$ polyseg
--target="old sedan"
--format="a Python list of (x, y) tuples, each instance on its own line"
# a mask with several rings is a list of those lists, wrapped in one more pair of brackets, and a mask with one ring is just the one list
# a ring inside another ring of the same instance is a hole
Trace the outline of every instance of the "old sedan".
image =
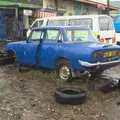
[(53, 69), (57, 69), (59, 77), (64, 80), (68, 80), (73, 77), (85, 74), (96, 75), (101, 73), (105, 70), (120, 63), (120, 46), (103, 44), (99, 43), (92, 35), (89, 29), (88, 29), (84, 27), (64, 26), (56, 27), (52, 27), (48, 26), (50, 27), (46, 27), (38, 29), (33, 29), (28, 39), (24, 41), (15, 42), (6, 44), (6, 51), (12, 55), (15, 55), (18, 62), (22, 65), (32, 66), (36, 66), (40, 68)]

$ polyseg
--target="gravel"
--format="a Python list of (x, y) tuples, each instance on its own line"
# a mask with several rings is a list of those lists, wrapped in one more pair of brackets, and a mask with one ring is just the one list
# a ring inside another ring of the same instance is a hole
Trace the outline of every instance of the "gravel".
[[(6, 66), (0, 67), (0, 120), (119, 120), (120, 116), (120, 91), (118, 90), (113, 91), (109, 93), (105, 94), (99, 91), (98, 86), (102, 80), (103, 79), (98, 79), (94, 81), (89, 82), (89, 84), (84, 80), (81, 80), (81, 77), (73, 81), (75, 82), (69, 83), (65, 83), (57, 78), (54, 72), (43, 72), (36, 70), (31, 70), (27, 72), (21, 73), (18, 72), (17, 68), (13, 65), (8, 65)], [(88, 90), (89, 94), (87, 101), (84, 104), (80, 105), (62, 105), (55, 102), (54, 95), (55, 89), (58, 87), (68, 87), (83, 88), (87, 90)], [(120, 78), (120, 74), (119, 72), (120, 66), (118, 66), (105, 72), (104, 74), (108, 76), (116, 78)], [(89, 91), (88, 87), (90, 83), (94, 89), (90, 90)]]

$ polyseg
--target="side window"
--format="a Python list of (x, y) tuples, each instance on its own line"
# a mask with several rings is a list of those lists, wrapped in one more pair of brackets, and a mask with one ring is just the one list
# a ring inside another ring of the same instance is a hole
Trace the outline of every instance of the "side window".
[(69, 21), (69, 25), (73, 25), (78, 26), (78, 25), (81, 26), (86, 26), (90, 28), (92, 31), (93, 27), (93, 22), (91, 18), (81, 18), (77, 19), (70, 19)]
[(54, 25), (55, 26), (66, 25), (66, 20), (49, 20), (48, 22), (48, 26), (50, 26)]
[(42, 31), (41, 31), (36, 30), (32, 31), (30, 36), (29, 39), (31, 41), (36, 41), (40, 40), (41, 34), (42, 36)]
[(79, 42), (82, 41), (80, 42), (87, 41), (88, 37), (88, 31), (85, 31), (81, 30), (83, 31), (79, 30), (67, 30), (67, 36), (69, 41), (72, 42), (70, 41), (74, 41), (78, 42), (77, 41)]
[(102, 31), (107, 30), (113, 30), (113, 23), (111, 18), (107, 17), (99, 17), (99, 24), (100, 30), (104, 30)]
[(43, 24), (43, 20), (39, 20), (41, 21), (38, 21), (38, 27), (40, 28)]
[(48, 40), (57, 41), (59, 38), (59, 31), (57, 30), (47, 30), (46, 35), (46, 40)]

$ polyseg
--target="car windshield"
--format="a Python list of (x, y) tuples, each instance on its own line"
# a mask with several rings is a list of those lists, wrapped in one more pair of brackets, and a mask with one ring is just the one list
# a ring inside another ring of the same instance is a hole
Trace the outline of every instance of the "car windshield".
[(90, 30), (86, 30), (82, 29), (84, 30), (78, 29), (66, 29), (67, 37), (69, 42), (97, 42), (97, 40), (94, 36), (92, 32)]

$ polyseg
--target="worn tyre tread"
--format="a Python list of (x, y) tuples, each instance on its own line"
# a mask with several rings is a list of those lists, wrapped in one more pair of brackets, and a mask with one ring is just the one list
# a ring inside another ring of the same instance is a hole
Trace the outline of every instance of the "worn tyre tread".
[[(87, 93), (83, 90), (79, 90), (71, 88), (57, 88), (55, 92), (55, 96), (56, 102), (60, 103), (61, 104), (68, 104), (75, 105), (84, 103), (86, 99)], [(75, 92), (76, 94), (71, 95), (73, 94), (68, 94), (64, 92), (66, 91), (70, 91), (68, 90)]]

